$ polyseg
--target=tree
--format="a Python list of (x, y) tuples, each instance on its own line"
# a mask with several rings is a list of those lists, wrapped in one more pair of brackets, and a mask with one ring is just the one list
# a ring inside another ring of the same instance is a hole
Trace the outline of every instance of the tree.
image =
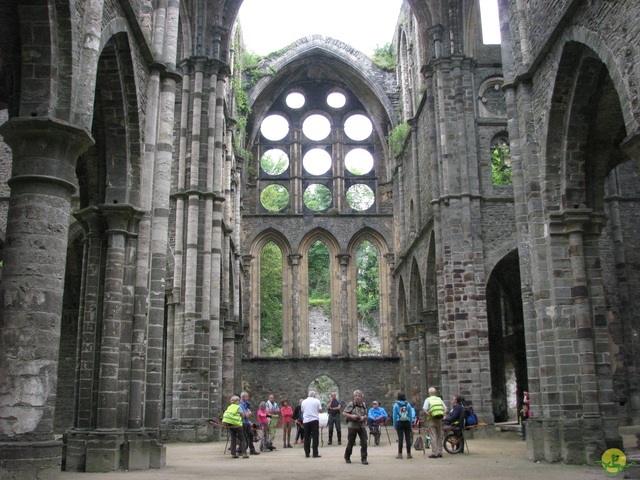
[(262, 349), (262, 354), (276, 356), (281, 354), (282, 350), (282, 253), (279, 247), (273, 242), (268, 242), (261, 251), (260, 274), (260, 310), (261, 336), (266, 342)]
[(357, 300), (359, 321), (361, 321), (378, 334), (379, 326), (376, 321), (376, 317), (375, 313), (379, 310), (379, 276), (378, 253), (374, 245), (368, 241), (364, 241), (360, 245), (356, 253), (357, 277)]
[(493, 184), (498, 185), (512, 185), (512, 179), (511, 158), (509, 145), (505, 142), (501, 141), (492, 149), (492, 174)]

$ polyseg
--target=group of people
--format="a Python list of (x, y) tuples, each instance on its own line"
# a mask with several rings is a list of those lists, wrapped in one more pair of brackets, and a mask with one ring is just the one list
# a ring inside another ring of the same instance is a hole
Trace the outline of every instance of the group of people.
[[(227, 427), (230, 433), (231, 449), (231, 458), (249, 458), (249, 454), (254, 455), (259, 455), (253, 441), (254, 437), (251, 406), (248, 392), (242, 392), (240, 396), (235, 395), (231, 397), (230, 404), (224, 412), (222, 421)], [(284, 448), (293, 448), (290, 442), (291, 432), (294, 421), (294, 411), (287, 399), (282, 399), (279, 405), (275, 400), (274, 395), (269, 395), (268, 400), (259, 403), (256, 415), (259, 427), (262, 432), (262, 436), (260, 444), (260, 451), (266, 451), (272, 449), (272, 440), (274, 436), (278, 417), (282, 417), (283, 440)]]
[[(282, 419), (283, 448), (291, 448), (291, 433), (294, 423), (298, 425), (294, 443), (302, 440), (306, 457), (320, 458), (319, 447), (320, 413), (324, 409), (315, 391), (309, 391), (306, 399), (300, 399), (294, 410), (284, 398), (279, 405), (271, 394), (266, 402), (260, 402), (256, 415), (262, 433), (261, 450), (272, 449), (271, 441), (274, 437), (275, 429), (279, 415)], [(364, 393), (360, 390), (354, 390), (352, 399), (344, 408), (338, 398), (336, 393), (332, 393), (326, 407), (328, 416), (329, 438), (328, 445), (333, 445), (333, 435), (335, 430), (338, 445), (342, 444), (341, 416), (345, 418), (348, 427), (347, 442), (344, 454), (345, 461), (350, 464), (353, 449), (358, 439), (360, 443), (360, 459), (362, 464), (368, 465), (368, 438), (366, 427), (370, 428), (375, 425), (385, 425), (390, 416), (377, 401), (372, 401), (372, 407), (368, 409), (364, 401)], [(254, 446), (249, 395), (246, 391), (239, 396), (231, 397), (229, 406), (224, 413), (222, 422), (229, 426), (232, 458), (249, 458), (249, 454), (260, 455)], [(449, 411), (443, 399), (437, 395), (437, 390), (431, 387), (422, 407), (431, 433), (431, 444), (432, 452), (429, 458), (442, 458), (443, 431), (442, 427), (443, 423), (453, 423), (461, 418), (463, 408), (458, 395), (452, 396), (452, 409)], [(412, 428), (418, 424), (418, 416), (412, 405), (408, 402), (404, 393), (400, 392), (393, 406), (391, 418), (398, 437), (398, 452), (396, 458), (401, 459), (406, 448), (406, 458), (411, 459), (412, 438)]]

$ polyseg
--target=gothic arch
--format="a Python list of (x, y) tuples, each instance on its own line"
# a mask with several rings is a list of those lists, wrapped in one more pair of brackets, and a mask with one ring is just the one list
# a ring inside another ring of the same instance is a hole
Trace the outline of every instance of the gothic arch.
[(325, 244), (329, 252), (330, 265), (328, 270), (332, 273), (330, 278), (332, 331), (332, 355), (342, 355), (341, 339), (343, 335), (340, 314), (340, 304), (341, 290), (340, 273), (341, 269), (339, 256), (341, 252), (337, 239), (329, 232), (322, 228), (315, 228), (306, 234), (300, 243), (298, 251), (302, 258), (299, 269), (300, 275), (300, 324), (299, 328), (300, 336), (300, 354), (308, 356), (310, 352), (309, 347), (310, 332), (309, 317), (309, 297), (308, 280), (309, 276), (308, 263), (308, 251), (317, 240)]
[[(292, 83), (298, 81), (301, 74), (307, 75), (306, 69), (302, 68), (312, 56), (318, 70), (337, 73), (368, 109), (367, 113), (373, 122), (375, 133), (382, 139), (387, 135), (387, 124), (394, 125), (397, 119), (383, 83), (371, 81), (371, 76), (362, 74), (362, 72), (377, 69), (368, 57), (342, 42), (328, 37), (310, 36), (297, 40), (281, 55), (268, 60), (261, 68), (276, 71), (276, 75), (263, 76), (249, 92), (249, 106), (252, 112), (248, 121), (248, 130), (247, 143), (252, 144), (256, 137), (260, 123), (271, 106), (272, 99), (276, 98)], [(388, 147), (383, 141), (381, 145), (386, 156)]]
[(291, 278), (288, 260), (291, 253), (291, 247), (287, 238), (280, 232), (274, 229), (266, 229), (258, 234), (252, 242), (249, 250), (251, 259), (249, 281), (250, 288), (249, 335), (249, 344), (248, 348), (250, 356), (255, 357), (260, 356), (261, 324), (261, 304), (260, 279), (261, 273), (261, 251), (266, 244), (273, 242), (280, 250), (282, 254), (282, 271), (283, 281), (282, 304), (283, 326), (283, 355), (292, 355), (292, 349), (291, 302)]
[[(489, 276), (486, 289), (489, 342), (489, 351), (491, 367), (491, 389), (493, 414), (496, 422), (500, 422), (517, 420), (517, 399), (522, 398), (523, 392), (528, 390), (527, 364), (527, 355), (524, 331), (524, 320), (518, 250), (512, 250), (497, 263)], [(515, 391), (508, 384), (511, 372), (515, 370)]]
[(613, 168), (627, 159), (620, 146), (627, 135), (619, 97), (606, 67), (589, 47), (576, 42), (567, 42), (559, 65), (551, 105), (547, 143), (547, 162), (545, 175), (548, 183), (545, 196), (550, 205), (559, 205), (563, 208), (589, 208), (602, 213), (604, 190), (604, 179)]
[[(378, 257), (379, 281), (379, 307), (381, 350), (381, 355), (391, 355), (391, 332), (392, 328), (391, 321), (391, 298), (390, 267), (388, 261), (389, 247), (385, 239), (380, 233), (369, 228), (365, 228), (353, 236), (349, 243), (347, 250), (350, 260), (347, 272), (347, 285), (356, 285), (357, 279), (357, 268), (355, 257), (360, 244), (364, 241), (370, 241), (377, 249)], [(347, 292), (349, 297), (349, 352), (357, 352), (358, 344), (358, 319), (356, 289), (354, 288)]]

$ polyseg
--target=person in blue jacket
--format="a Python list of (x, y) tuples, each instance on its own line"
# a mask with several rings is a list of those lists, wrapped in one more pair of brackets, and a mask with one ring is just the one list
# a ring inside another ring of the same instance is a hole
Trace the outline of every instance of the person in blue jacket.
[(377, 423), (379, 425), (383, 425), (386, 420), (389, 416), (383, 407), (382, 408), (376, 400), (372, 404), (372, 408), (369, 409), (368, 414), (367, 422), (370, 428), (373, 424)]
[(403, 438), (406, 444), (407, 459), (411, 459), (411, 432), (415, 417), (415, 413), (413, 408), (409, 402), (407, 402), (405, 394), (401, 391), (397, 396), (397, 400), (394, 405), (392, 415), (393, 421), (393, 425), (396, 430), (398, 438), (398, 453), (396, 457), (398, 459), (403, 459)]

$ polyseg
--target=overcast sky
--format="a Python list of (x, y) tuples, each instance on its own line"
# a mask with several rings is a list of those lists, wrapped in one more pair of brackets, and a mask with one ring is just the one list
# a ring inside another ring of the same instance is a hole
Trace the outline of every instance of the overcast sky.
[[(401, 0), (244, 0), (238, 16), (242, 26), (245, 43), (249, 51), (263, 56), (283, 48), (300, 38), (315, 34), (319, 34), (341, 40), (368, 55), (372, 55), (376, 47), (391, 43), (402, 3)], [(480, 0), (483, 11), (483, 23), (490, 18), (497, 19), (497, 0)], [(489, 31), (497, 33), (498, 38), (491, 43), (499, 43), (499, 28), (495, 25), (489, 27)]]
[(264, 55), (280, 49), (300, 38), (315, 34), (319, 34), (340, 40), (370, 56), (376, 47), (391, 43), (402, 3), (401, 0), (244, 0), (239, 15), (247, 48), (254, 53)]

